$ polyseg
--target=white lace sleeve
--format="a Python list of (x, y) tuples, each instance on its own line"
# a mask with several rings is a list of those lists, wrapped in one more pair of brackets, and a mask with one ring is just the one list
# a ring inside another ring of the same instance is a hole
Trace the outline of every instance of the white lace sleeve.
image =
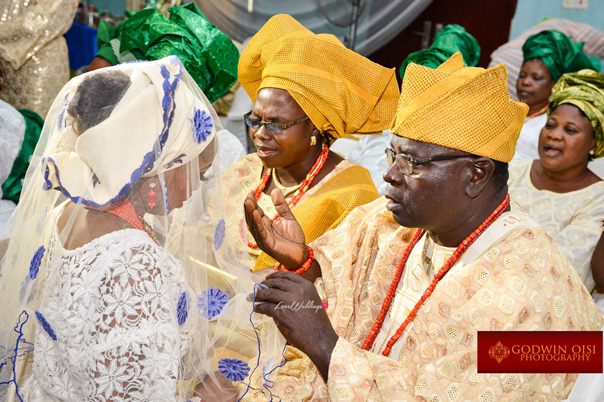
[(90, 377), (93, 381), (93, 387), (90, 391), (90, 401), (150, 400), (175, 401), (176, 381), (178, 376), (181, 342), (176, 314), (176, 304), (174, 291), (159, 259), (163, 258), (152, 245), (141, 245), (136, 248), (124, 251), (122, 255), (115, 259), (100, 287), (101, 298), (97, 304), (98, 320), (96, 324), (97, 339), (91, 351)]

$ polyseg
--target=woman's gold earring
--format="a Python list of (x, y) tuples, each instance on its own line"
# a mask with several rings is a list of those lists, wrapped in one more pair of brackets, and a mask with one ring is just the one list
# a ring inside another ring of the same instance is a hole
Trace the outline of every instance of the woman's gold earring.
[(593, 156), (595, 153), (595, 152), (596, 151), (592, 150), (588, 153)]
[(316, 145), (316, 136), (311, 136), (310, 146), (312, 146)]

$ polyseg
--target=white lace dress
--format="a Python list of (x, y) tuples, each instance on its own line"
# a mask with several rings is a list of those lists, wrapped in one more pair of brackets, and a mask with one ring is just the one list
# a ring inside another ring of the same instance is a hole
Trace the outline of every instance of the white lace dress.
[(134, 229), (124, 229), (102, 236), (75, 250), (65, 250), (60, 244), (56, 232), (51, 241), (45, 288), (39, 312), (44, 317), (32, 320), (49, 325), (37, 325), (34, 352), (33, 375), (27, 379), (22, 389), (25, 401), (171, 401), (182, 400), (175, 396), (180, 360), (188, 346), (188, 326), (182, 315), (178, 316), (177, 305), (187, 296), (184, 272), (180, 263), (152, 241), (145, 232)]
[(591, 270), (591, 259), (596, 245), (604, 229), (604, 181), (600, 181), (582, 189), (565, 193), (557, 193), (547, 190), (538, 190), (533, 184), (530, 177), (533, 160), (512, 160), (509, 165), (509, 178), (508, 183), (510, 196), (524, 208), (527, 213), (551, 236), (564, 252), (583, 281), (587, 290), (591, 292), (596, 287)]

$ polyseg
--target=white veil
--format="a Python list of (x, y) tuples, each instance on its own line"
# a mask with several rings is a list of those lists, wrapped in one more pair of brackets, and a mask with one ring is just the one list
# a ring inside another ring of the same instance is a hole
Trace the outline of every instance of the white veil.
[[(195, 400), (194, 388), (202, 389), (207, 400), (213, 400), (211, 392), (231, 387), (241, 395), (249, 388), (251, 376), (262, 376), (263, 390), (271, 400), (271, 378), (277, 366), (283, 363), (284, 340), (268, 318), (252, 313), (252, 305), (245, 297), (254, 291), (254, 280), (247, 264), (247, 247), (239, 237), (229, 238), (225, 229), (225, 195), (220, 174), (220, 154), (215, 133), (222, 129), (220, 121), (207, 99), (176, 57), (172, 56), (158, 61), (128, 63), (78, 76), (65, 85), (51, 107), (24, 183), (21, 200), (11, 219), (14, 229), (0, 269), (0, 387), (7, 387), (7, 401), (22, 400), (22, 387), (32, 375), (34, 347), (39, 336), (51, 336), (51, 345), (64, 354), (71, 334), (55, 320), (61, 312), (49, 311), (48, 301), (57, 275), (55, 252), (81, 232), (80, 214), (107, 212), (127, 198), (138, 212), (137, 200), (149, 205), (143, 226), (163, 253), (163, 261), (176, 261), (183, 269), (186, 286), (173, 300), (172, 312), (188, 343), (180, 356), (176, 381), (176, 400)], [(154, 203), (143, 194), (154, 192)]]

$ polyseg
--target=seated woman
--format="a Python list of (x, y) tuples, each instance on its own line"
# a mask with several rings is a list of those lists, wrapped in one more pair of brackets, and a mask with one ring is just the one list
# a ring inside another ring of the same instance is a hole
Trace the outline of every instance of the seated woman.
[(592, 271), (604, 272), (604, 260), (591, 258), (604, 227), (604, 182), (587, 168), (589, 160), (604, 156), (604, 138), (603, 134), (604, 116), (604, 75), (591, 70), (582, 70), (576, 73), (564, 74), (557, 83), (552, 92), (552, 99), (549, 105), (547, 122), (539, 137), (539, 160), (513, 160), (509, 166), (510, 175), (508, 184), (510, 194), (543, 228), (556, 241), (575, 268), (590, 292), (598, 285), (602, 287), (604, 283), (595, 283), (594, 278), (604, 279), (600, 276), (592, 275)]
[(395, 113), (398, 91), (394, 69), (387, 69), (347, 49), (333, 35), (315, 35), (288, 15), (278, 15), (270, 19), (252, 39), (242, 54), (239, 65), (240, 83), (255, 103), (253, 109), (244, 117), (250, 129), (250, 135), (258, 151), (240, 160), (225, 173), (223, 180), (228, 183), (229, 215), (227, 231), (240, 235), (241, 242), (248, 245), (254, 271), (275, 266), (275, 261), (259, 250), (245, 225), (242, 206), (246, 195), (254, 190), (257, 200), (271, 218), (278, 217), (269, 195), (273, 189), (281, 189), (308, 239), (314, 239), (336, 226), (356, 207), (375, 200), (379, 196), (368, 171), (345, 160), (329, 150), (329, 144), (348, 133), (365, 134), (379, 134), (388, 126)]
[[(213, 178), (212, 198), (208, 200), (206, 173), (217, 161), (216, 133), (220, 123), (206, 98), (175, 56), (152, 62), (133, 63), (102, 69), (74, 78), (63, 89), (51, 108), (15, 213), (16, 225), (5, 257), (0, 278), (0, 350), (0, 368), (10, 379), (12, 397), (24, 401), (76, 401), (142, 400), (187, 401), (199, 377), (238, 381), (246, 378), (249, 368), (243, 361), (230, 358), (213, 361), (210, 357), (219, 355), (216, 334), (224, 341), (238, 327), (254, 334), (245, 297), (253, 288), (248, 266), (237, 266), (235, 244), (224, 233), (225, 209), (220, 177)], [(219, 320), (239, 314), (227, 329)], [(245, 347), (231, 344), (231, 357)], [(211, 254), (219, 269), (206, 267)]]
[(582, 50), (584, 44), (575, 42), (569, 37), (556, 30), (545, 30), (529, 37), (522, 48), (524, 61), (520, 71), (516, 85), (518, 98), (529, 106), (529, 111), (518, 140), (514, 159), (539, 159), (538, 144), (539, 135), (547, 120), (547, 109), (552, 89), (560, 77), (564, 74), (586, 69), (600, 71), (600, 62), (597, 57), (589, 58)]

